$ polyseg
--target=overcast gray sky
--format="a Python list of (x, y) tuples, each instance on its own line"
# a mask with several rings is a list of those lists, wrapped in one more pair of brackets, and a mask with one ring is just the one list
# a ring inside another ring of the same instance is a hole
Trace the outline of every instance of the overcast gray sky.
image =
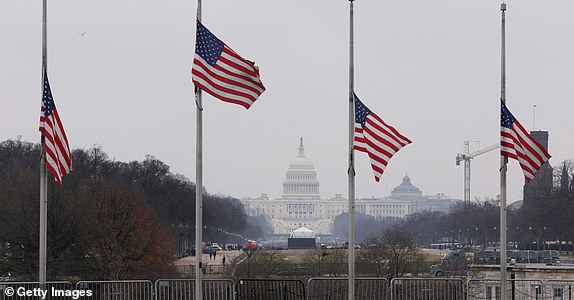
[[(203, 5), (203, 24), (242, 56), (256, 62), (267, 90), (249, 110), (204, 96), (204, 183), (208, 191), (239, 197), (267, 194), (280, 197), (287, 164), (296, 156), (300, 136), (304, 138), (306, 156), (313, 161), (321, 183), (320, 192), (325, 199), (340, 193), (347, 196), (348, 80), (349, 2), (341, 0), (285, 1), (243, 0), (204, 0)], [(443, 193), (462, 199), (463, 169), (454, 162), (465, 140), (480, 141), (484, 147), (499, 142), (500, 57), (500, 2), (488, 0), (444, 0), (378, 1), (360, 0), (355, 2), (355, 89), (363, 103), (414, 142), (395, 154), (379, 183), (375, 183), (367, 155), (357, 152), (356, 197), (387, 196), (406, 173), (425, 194)], [(102, 0), (56, 0), (48, 3), (48, 73), (54, 97), (72, 148), (88, 148), (97, 143), (118, 161), (143, 160), (148, 153), (170, 165), (173, 172), (183, 174), (195, 182), (195, 108), (190, 71), (194, 54), (196, 1)], [(574, 0), (507, 1), (507, 96), (509, 108), (528, 130), (533, 127), (533, 104), (536, 108), (536, 129), (550, 130), (551, 164), (574, 158), (572, 138), (574, 47)], [(41, 94), (41, 0), (4, 0), (0, 2), (0, 88), (4, 112), (0, 135), (1, 141), (21, 135), (24, 140), (37, 142)], [(498, 196), (498, 150), (472, 160), (472, 197)], [(510, 161), (508, 202), (522, 198), (523, 176), (517, 162)]]

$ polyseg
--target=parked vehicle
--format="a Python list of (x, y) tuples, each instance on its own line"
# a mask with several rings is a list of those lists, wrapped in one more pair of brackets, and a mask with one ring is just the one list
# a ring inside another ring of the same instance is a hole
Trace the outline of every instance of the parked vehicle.
[(207, 248), (217, 251), (222, 250), (224, 249), (220, 246), (219, 245), (218, 243), (212, 243), (211, 245), (207, 247)]
[(247, 248), (254, 249), (258, 248), (256, 247), (258, 246), (256, 241), (254, 240), (248, 240), (247, 243)]
[(462, 276), (466, 275), (465, 258), (465, 254), (464, 250), (449, 250), (441, 259), (441, 263), (437, 265), (432, 265), (430, 269), (430, 276)]

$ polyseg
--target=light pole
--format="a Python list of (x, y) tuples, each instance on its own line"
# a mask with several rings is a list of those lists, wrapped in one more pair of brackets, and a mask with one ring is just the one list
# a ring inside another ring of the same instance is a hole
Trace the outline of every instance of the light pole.
[[(528, 238), (529, 240), (532, 239), (532, 226), (528, 226)], [(528, 250), (531, 250), (532, 242), (531, 242), (528, 248)]]
[(516, 226), (515, 240), (516, 244), (515, 244), (515, 249), (517, 249), (516, 247), (519, 247), (519, 244), (523, 243), (522, 242), (520, 236), (520, 230), (519, 226)]
[(479, 227), (475, 227), (475, 245), (478, 245), (479, 241), (478, 228)]
[(497, 227), (495, 226), (493, 227), (494, 237), (492, 241), (492, 245), (496, 250), (496, 237), (497, 231), (496, 233)]
[(546, 250), (545, 234), (547, 228), (545, 225), (543, 228), (542, 240), (543, 246), (543, 250)]
[(536, 110), (537, 106), (535, 103), (533, 106), (533, 131), (536, 130)]

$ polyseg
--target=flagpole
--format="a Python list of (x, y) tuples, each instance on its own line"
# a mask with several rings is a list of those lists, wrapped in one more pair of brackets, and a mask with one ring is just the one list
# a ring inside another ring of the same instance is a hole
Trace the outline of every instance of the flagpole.
[[(41, 149), (40, 172), (40, 212), (39, 235), (39, 272), (38, 279), (40, 288), (44, 290), (46, 289), (46, 284), (47, 244), (47, 176), (46, 163), (45, 140), (43, 132), (41, 135)], [(43, 0), (42, 25), (42, 91), (44, 91), (44, 77), (47, 73), (47, 0)]]
[[(202, 261), (202, 232), (203, 228), (202, 221), (202, 188), (203, 190), (202, 168), (202, 96), (201, 89), (195, 87), (196, 107), (196, 185), (195, 218), (196, 218), (195, 235), (195, 299), (203, 299), (202, 294), (202, 272), (204, 267)], [(197, 16), (197, 20), (201, 21), (201, 10), (202, 12), (201, 0), (198, 0)]]
[[(502, 155), (501, 154), (500, 163), (500, 259), (501, 281), (501, 291), (500, 295), (502, 300), (506, 299), (507, 281), (507, 272), (506, 268), (507, 260), (506, 214), (506, 200), (507, 195), (506, 190), (507, 157)], [(505, 46), (505, 20), (506, 4), (502, 2), (501, 7), (502, 16), (501, 27), (501, 100), (503, 104), (506, 104), (506, 69)]]
[(354, 157), (353, 142), (354, 144), (354, 125), (355, 121), (354, 104), (354, 29), (353, 25), (354, 21), (353, 16), (353, 0), (349, 0), (350, 4), (350, 32), (349, 55), (349, 155), (348, 178), (348, 220), (349, 224), (348, 241), (348, 300), (354, 300), (355, 280), (355, 255), (354, 250), (355, 236), (355, 180)]

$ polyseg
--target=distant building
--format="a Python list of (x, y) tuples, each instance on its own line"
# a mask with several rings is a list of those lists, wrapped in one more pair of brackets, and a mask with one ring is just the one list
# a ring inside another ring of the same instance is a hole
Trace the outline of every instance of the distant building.
[[(525, 182), (524, 187), (523, 203), (524, 207), (547, 201), (550, 197), (553, 181), (553, 167), (546, 161), (536, 173), (536, 176), (529, 182)], [(530, 133), (534, 140), (543, 146), (548, 151), (548, 145), (549, 135), (548, 131), (531, 131)]]
[[(283, 183), (283, 192), (280, 198), (271, 198), (266, 193), (256, 198), (244, 198), (240, 200), (249, 216), (265, 216), (272, 225), (275, 234), (290, 234), (301, 227), (305, 227), (318, 234), (332, 234), (335, 217), (348, 211), (348, 201), (340, 193), (329, 199), (321, 199), (319, 191), (320, 184), (313, 163), (305, 156), (303, 142), (301, 138), (297, 156), (289, 164)], [(392, 190), (390, 197), (378, 198), (362, 198), (356, 200), (356, 211), (379, 219), (388, 218), (400, 219), (410, 214), (424, 210), (439, 211), (447, 212), (452, 203), (460, 200), (451, 199), (443, 194), (439, 194), (431, 196), (424, 196), (420, 190), (412, 184), (409, 177), (405, 176), (401, 184)]]

